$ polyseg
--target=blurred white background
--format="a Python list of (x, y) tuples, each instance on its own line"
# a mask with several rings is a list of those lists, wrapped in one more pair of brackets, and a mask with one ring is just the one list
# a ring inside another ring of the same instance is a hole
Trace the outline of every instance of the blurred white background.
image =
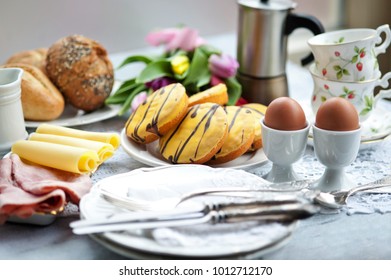
[[(236, 33), (238, 11), (236, 0), (33, 0), (0, 0), (0, 64), (5, 62), (7, 58), (16, 52), (41, 47), (48, 47), (57, 40), (62, 37), (73, 34), (80, 34), (96, 40), (103, 44), (110, 53), (120, 52), (137, 49), (147, 46), (144, 39), (148, 32), (157, 28), (173, 27), (182, 24), (199, 30), (201, 36), (206, 37), (223, 33)], [(341, 13), (341, 0), (296, 0), (297, 6), (296, 12), (311, 14), (317, 17), (328, 29), (336, 27), (340, 21)], [(304, 46), (306, 41), (301, 40)]]

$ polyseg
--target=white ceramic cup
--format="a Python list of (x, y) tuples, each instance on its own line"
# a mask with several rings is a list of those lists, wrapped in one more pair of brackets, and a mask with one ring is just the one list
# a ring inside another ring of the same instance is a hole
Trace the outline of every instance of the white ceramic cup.
[(351, 188), (356, 185), (347, 176), (345, 172), (345, 167), (353, 163), (357, 156), (359, 150), (361, 138), (361, 128), (351, 131), (333, 131), (321, 129), (313, 125), (314, 148), (316, 157), (326, 168), (323, 175), (319, 179), (314, 182), (310, 188), (328, 192)]
[[(315, 73), (328, 79), (340, 81), (357, 81), (372, 80), (379, 76), (379, 67), (377, 59), (378, 54), (385, 52), (391, 41), (391, 31), (389, 25), (387, 24), (374, 29), (363, 28), (359, 29), (348, 29), (324, 33), (314, 36), (307, 41), (315, 58)], [(381, 33), (385, 33), (385, 39), (382, 41)]]
[(286, 182), (300, 179), (292, 168), (292, 164), (300, 159), (304, 154), (307, 142), (310, 125), (308, 121), (306, 127), (300, 130), (288, 131), (274, 129), (265, 125), (263, 119), (261, 120), (263, 149), (266, 156), (273, 164), (270, 172), (263, 177), (270, 182)]
[(391, 72), (389, 72), (380, 78), (380, 76), (375, 79), (359, 82), (342, 82), (329, 80), (319, 76), (314, 73), (314, 65), (311, 65), (310, 70), (314, 83), (314, 87), (311, 99), (311, 106), (315, 116), (321, 104), (332, 97), (341, 97), (347, 100), (355, 106), (361, 122), (363, 122), (368, 119), (371, 114), (375, 109), (379, 100), (383, 98), (387, 98), (391, 97), (391, 89), (381, 90), (375, 97), (374, 92), (375, 87), (387, 88), (389, 85), (389, 81), (391, 78)]

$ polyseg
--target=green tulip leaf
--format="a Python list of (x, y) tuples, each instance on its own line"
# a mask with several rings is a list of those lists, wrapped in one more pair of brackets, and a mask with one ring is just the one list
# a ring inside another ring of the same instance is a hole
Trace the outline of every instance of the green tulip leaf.
[(208, 57), (213, 54), (217, 54), (220, 55), (221, 53), (222, 52), (218, 49), (210, 45), (202, 45), (198, 47), (208, 56), (206, 57)]
[(183, 82), (184, 86), (187, 86), (191, 84), (196, 84), (198, 88), (201, 85), (206, 85), (205, 81), (209, 82), (210, 78), (210, 72), (208, 68), (208, 59), (207, 55), (203, 52), (201, 48), (197, 48), (194, 53), (190, 66), (188, 70), (188, 74), (186, 78)]
[(106, 104), (119, 104), (124, 103), (127, 97), (137, 85), (135, 82), (136, 79), (134, 77), (133, 79), (125, 81), (113, 94), (108, 97), (105, 101)]
[(148, 64), (152, 62), (152, 58), (146, 56), (140, 55), (133, 55), (135, 56), (130, 56), (125, 59), (118, 67), (119, 68), (120, 68), (128, 64), (135, 62), (142, 62), (146, 64)]
[(148, 64), (142, 71), (137, 78), (136, 81), (137, 84), (142, 84), (153, 80), (162, 77), (173, 77), (173, 75), (171, 66), (170, 62), (165, 59), (164, 60), (160, 60), (154, 61)]
[(241, 95), (242, 89), (241, 84), (237, 82), (237, 80), (232, 77), (225, 80), (225, 84), (226, 84), (229, 97), (229, 99), (227, 105), (235, 105), (239, 99)]
[(179, 74), (174, 73), (174, 76), (175, 80), (180, 81), (184, 80), (187, 76), (189, 71), (187, 69), (184, 73), (179, 75)]
[(122, 115), (129, 110), (132, 101), (137, 94), (147, 89), (145, 86), (146, 85), (140, 84), (142, 85), (139, 85), (131, 91), (123, 104), (122, 108), (121, 109), (118, 114), (121, 115)]

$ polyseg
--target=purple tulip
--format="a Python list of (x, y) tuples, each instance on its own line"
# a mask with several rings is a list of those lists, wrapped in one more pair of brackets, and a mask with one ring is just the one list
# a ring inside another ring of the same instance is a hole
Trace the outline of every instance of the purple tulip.
[(160, 77), (162, 78), (158, 78), (144, 84), (149, 88), (150, 88), (154, 91), (155, 91), (163, 87), (173, 83), (176, 81), (166, 77)]
[(227, 54), (223, 54), (219, 55), (214, 54), (209, 57), (209, 68), (212, 74), (224, 79), (229, 78), (235, 76), (237, 68), (239, 67), (239, 64), (234, 58)]

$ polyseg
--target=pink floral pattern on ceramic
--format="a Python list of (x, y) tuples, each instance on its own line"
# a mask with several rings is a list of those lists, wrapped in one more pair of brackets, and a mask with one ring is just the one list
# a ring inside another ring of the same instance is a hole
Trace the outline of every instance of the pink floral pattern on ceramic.
[[(330, 60), (320, 71), (319, 67), (320, 64), (317, 60), (315, 63), (317, 66), (317, 72), (322, 74), (322, 76), (327, 77), (331, 75), (334, 80), (340, 80), (344, 78), (344, 77), (348, 79), (355, 73), (356, 78), (353, 80), (362, 81), (368, 80), (365, 74), (369, 72), (364, 70), (368, 67), (372, 69), (372, 75), (378, 75), (379, 71), (379, 66), (376, 57), (374, 49), (372, 49), (367, 55), (367, 49), (364, 47), (360, 49), (358, 46), (354, 46), (354, 52), (353, 56), (345, 55), (339, 51), (334, 51), (334, 56)], [(373, 59), (370, 59), (373, 65), (369, 65), (369, 61), (364, 58), (368, 55), (371, 55)], [(369, 77), (370, 80), (374, 77)], [(342, 42), (344, 40), (339, 40)], [(352, 69), (354, 70), (352, 74)]]
[(366, 121), (374, 110), (378, 101), (382, 98), (387, 98), (391, 97), (391, 89), (381, 90), (375, 97), (373, 93), (375, 87), (379, 86), (383, 88), (388, 88), (389, 84), (389, 79), (391, 79), (391, 72), (387, 73), (383, 77), (369, 81), (355, 82), (344, 82), (328, 80), (314, 73), (314, 64), (310, 69), (314, 83), (314, 87), (311, 102), (311, 106), (315, 115), (321, 104), (331, 97), (339, 97), (344, 98), (353, 104), (357, 110), (361, 122)]
[[(366, 95), (362, 93), (356, 94), (356, 90), (347, 88), (349, 87), (344, 86), (337, 92), (332, 92), (329, 85), (325, 82), (322, 88), (317, 88), (312, 97), (312, 105), (316, 112), (320, 105), (328, 99), (332, 97), (340, 97), (346, 99), (355, 105), (361, 120), (366, 119), (369, 114), (374, 108), (373, 103), (374, 105), (374, 96)], [(364, 100), (358, 100), (358, 98), (362, 99)]]
[[(327, 32), (313, 37), (308, 41), (308, 43), (314, 55), (316, 68), (315, 73), (328, 79), (332, 80), (353, 82), (356, 81), (363, 81), (375, 79), (380, 75), (379, 64), (378, 66), (377, 55), (385, 52), (391, 41), (391, 31), (388, 25), (383, 25), (375, 29), (349, 29), (331, 32)], [(384, 42), (381, 36), (382, 32), (385, 36)]]

